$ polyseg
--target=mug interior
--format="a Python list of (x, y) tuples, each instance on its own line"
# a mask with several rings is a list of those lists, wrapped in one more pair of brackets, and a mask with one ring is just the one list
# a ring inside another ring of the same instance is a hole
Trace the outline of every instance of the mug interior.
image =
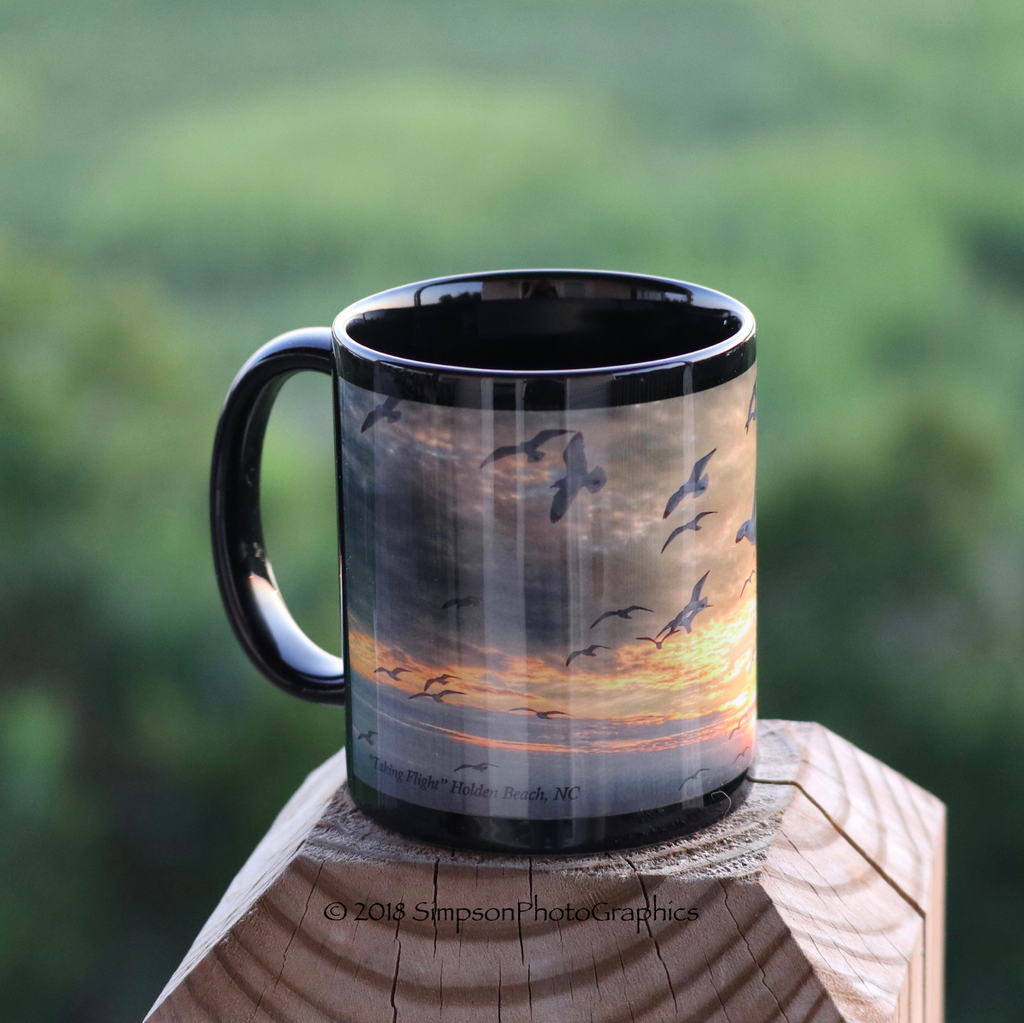
[(337, 325), (357, 346), (386, 359), (462, 369), (519, 373), (586, 370), (669, 361), (713, 349), (748, 332), (753, 322), (744, 306), (720, 293), (682, 282), (612, 273), (577, 271), (519, 271), (442, 279), (396, 289), (355, 304), (340, 315)]

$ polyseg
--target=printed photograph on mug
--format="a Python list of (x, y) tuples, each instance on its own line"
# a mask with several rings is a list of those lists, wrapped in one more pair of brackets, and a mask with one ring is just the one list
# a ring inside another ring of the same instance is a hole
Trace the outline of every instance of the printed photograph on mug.
[(752, 761), (756, 725), (755, 368), (718, 387), (655, 402), (560, 412), (493, 411), (391, 401), (392, 418), (378, 415), (383, 397), (346, 383), (341, 387), (349, 641), (356, 775), (385, 792), (424, 806), (508, 817), (600, 816), (650, 809), (701, 797), (735, 781)]

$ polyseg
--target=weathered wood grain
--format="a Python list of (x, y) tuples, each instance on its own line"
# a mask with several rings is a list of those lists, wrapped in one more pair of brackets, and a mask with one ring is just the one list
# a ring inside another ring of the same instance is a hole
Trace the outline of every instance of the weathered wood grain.
[[(761, 722), (753, 786), (747, 801), (724, 820), (694, 836), (628, 852), (569, 857), (519, 857), (436, 849), (388, 833), (355, 810), (344, 786), (344, 759), (340, 754), (317, 769), (289, 803), (229, 889), (146, 1019), (155, 1023), (305, 1023), (309, 1021), (479, 1023), (562, 1023), (633, 1020), (738, 1023), (817, 1021), (941, 1023), (944, 809), (935, 798), (817, 724)], [(487, 910), (498, 919), (457, 919), (457, 908)], [(369, 907), (382, 906), (383, 919), (357, 919), (359, 903)]]

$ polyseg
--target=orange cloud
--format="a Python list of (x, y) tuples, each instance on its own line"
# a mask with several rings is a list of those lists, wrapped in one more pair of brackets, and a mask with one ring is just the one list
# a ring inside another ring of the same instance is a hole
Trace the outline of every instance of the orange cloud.
[[(540, 711), (558, 709), (572, 717), (639, 725), (720, 715), (730, 722), (751, 705), (756, 683), (755, 627), (757, 602), (750, 600), (729, 615), (696, 622), (692, 634), (680, 633), (667, 641), (660, 652), (648, 643), (631, 642), (591, 658), (576, 658), (570, 666), (535, 656), (514, 655), (498, 650), (483, 650), (485, 665), (454, 662), (425, 664), (400, 646), (384, 643), (350, 623), (349, 647), (353, 669), (364, 678), (410, 695), (423, 691), (427, 679), (445, 674), (455, 677), (445, 688), (458, 693), (449, 702), (489, 712), (507, 712), (518, 706), (528, 706)], [(376, 669), (408, 668), (394, 679)], [(430, 688), (435, 692), (444, 687), (436, 684)]]

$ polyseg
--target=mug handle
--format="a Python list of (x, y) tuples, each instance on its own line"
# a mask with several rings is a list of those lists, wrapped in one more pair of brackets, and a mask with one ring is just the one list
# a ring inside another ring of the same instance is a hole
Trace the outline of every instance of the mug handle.
[(283, 334), (263, 346), (246, 362), (232, 383), (222, 410), (213, 447), (210, 495), (212, 544), (219, 589), (230, 621), (243, 648), (261, 672), (282, 689), (306, 700), (333, 704), (344, 703), (346, 694), (342, 659), (323, 650), (305, 635), (289, 612), (280, 593), (264, 545), (259, 499), (260, 465), (266, 427), (274, 401), (286, 380), (301, 370), (314, 370), (335, 378), (331, 328), (305, 328)]

